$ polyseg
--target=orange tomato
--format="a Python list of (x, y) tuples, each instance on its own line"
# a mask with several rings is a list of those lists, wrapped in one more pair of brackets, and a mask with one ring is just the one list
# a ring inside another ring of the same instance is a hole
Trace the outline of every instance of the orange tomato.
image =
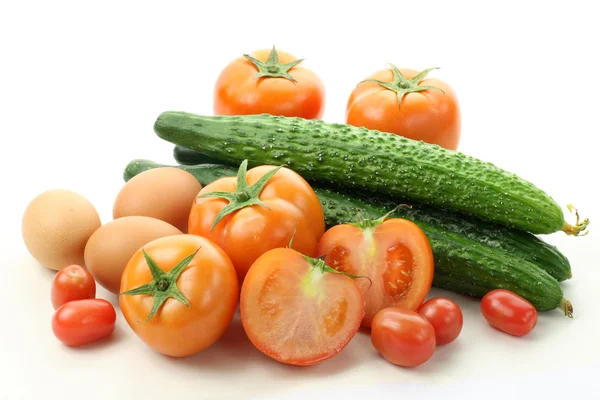
[(278, 50), (274, 48), (270, 50), (259, 50), (234, 60), (224, 68), (216, 82), (214, 90), (214, 112), (218, 115), (230, 115), (267, 114), (310, 119), (320, 118), (323, 114), (325, 102), (325, 92), (324, 85), (316, 74), (311, 70), (298, 65), (302, 61), (284, 51)]
[(438, 79), (423, 79), (431, 69), (426, 70), (421, 73), (410, 69), (399, 69), (393, 65), (391, 69), (381, 70), (371, 75), (353, 90), (348, 100), (346, 114), (346, 123), (352, 125), (396, 134), (411, 139), (439, 145), (447, 149), (456, 150), (460, 140), (461, 120), (460, 109), (455, 92), (448, 84)]
[(434, 261), (431, 246), (424, 232), (415, 224), (409, 220), (396, 218), (386, 220), (366, 221), (356, 224), (343, 224), (332, 227), (323, 235), (319, 243), (317, 254), (324, 255), (326, 263), (337, 270), (350, 274), (369, 277), (370, 281), (363, 279), (356, 281), (362, 291), (366, 304), (365, 316), (361, 326), (371, 326), (371, 322), (376, 313), (384, 308), (392, 306), (415, 310), (421, 305), (431, 288), (434, 271)]
[(360, 326), (360, 322), (364, 314), (364, 302), (361, 292), (353, 279), (330, 268), (321, 260), (307, 257), (289, 248), (278, 248), (265, 253), (252, 265), (243, 284), (240, 299), (240, 313), (243, 326), (250, 340), (260, 351), (279, 362), (295, 365), (311, 365), (330, 359), (341, 351), (355, 335)]
[(324, 214), (319, 200), (311, 186), (298, 174), (290, 169), (264, 165), (253, 168), (246, 172), (247, 160), (241, 165), (238, 177), (225, 177), (212, 182), (203, 188), (191, 209), (188, 226), (189, 233), (206, 237), (212, 240), (225, 250), (233, 262), (237, 271), (240, 284), (242, 283), (247, 271), (257, 258), (267, 251), (275, 248), (288, 246), (293, 236), (292, 248), (306, 255), (314, 257), (318, 241), (324, 231)]
[(239, 287), (235, 270), (231, 261), (224, 251), (208, 239), (193, 235), (183, 234), (159, 238), (147, 244), (133, 255), (123, 273), (121, 283), (120, 306), (126, 321), (136, 334), (151, 348), (163, 354), (175, 357), (185, 357), (199, 352), (216, 342), (229, 326), (236, 310), (239, 297)]

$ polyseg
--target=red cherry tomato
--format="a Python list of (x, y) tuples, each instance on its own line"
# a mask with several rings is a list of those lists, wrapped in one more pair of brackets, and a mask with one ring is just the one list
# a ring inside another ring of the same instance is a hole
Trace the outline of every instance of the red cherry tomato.
[(394, 364), (405, 367), (415, 367), (424, 363), (433, 355), (436, 346), (435, 331), (431, 323), (424, 317), (414, 311), (395, 307), (389, 307), (383, 309), (376, 314), (372, 321), (371, 330), (371, 337), (372, 343), (377, 350), (385, 359)]
[(52, 281), (51, 290), (51, 298), (52, 304), (55, 309), (70, 301), (95, 298), (96, 292), (96, 283), (91, 273), (81, 266), (77, 265), (70, 265), (59, 270)]
[(56, 337), (63, 343), (68, 346), (79, 346), (98, 341), (111, 335), (115, 328), (116, 316), (115, 310), (111, 303), (103, 299), (85, 299), (67, 302), (56, 310), (52, 319), (52, 330)]
[(529, 333), (535, 326), (537, 322), (537, 311), (533, 305), (525, 299), (513, 292), (502, 289), (497, 289), (488, 293), (482, 298), (481, 305), (481, 310), (483, 315), (490, 325), (502, 331), (515, 336), (523, 336)]
[(439, 297), (430, 299), (421, 305), (418, 312), (428, 320), (432, 325), (435, 331), (436, 341), (436, 345), (445, 345), (455, 340), (459, 335), (462, 329), (463, 323), (463, 315), (459, 306), (452, 300)]

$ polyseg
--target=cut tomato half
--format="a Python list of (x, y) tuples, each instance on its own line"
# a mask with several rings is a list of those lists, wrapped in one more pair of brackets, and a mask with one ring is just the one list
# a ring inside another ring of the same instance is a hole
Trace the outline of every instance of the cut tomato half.
[(381, 219), (334, 226), (323, 235), (318, 246), (318, 255), (325, 255), (325, 262), (336, 270), (355, 275), (367, 276), (371, 280), (362, 279), (356, 281), (364, 296), (366, 305), (362, 326), (369, 327), (376, 313), (386, 307), (393, 306), (415, 311), (425, 299), (432, 285), (434, 266), (433, 253), (428, 239), (423, 231), (411, 221), (399, 218), (389, 219), (382, 217)]
[(340, 352), (352, 339), (360, 327), (360, 323), (364, 315), (364, 298), (354, 279), (329, 268), (323, 260), (310, 258), (292, 249), (286, 248), (278, 248), (266, 252), (253, 263), (243, 283), (240, 298), (240, 310), (243, 327), (254, 346), (268, 356), (280, 362), (295, 365), (312, 365), (331, 358)]

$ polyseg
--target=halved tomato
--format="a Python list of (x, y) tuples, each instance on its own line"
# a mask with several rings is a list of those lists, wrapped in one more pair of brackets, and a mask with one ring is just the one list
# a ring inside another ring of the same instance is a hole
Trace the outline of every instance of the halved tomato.
[(364, 300), (360, 290), (352, 278), (328, 267), (323, 260), (310, 258), (290, 248), (277, 248), (264, 253), (250, 268), (242, 286), (240, 301), (240, 309), (242, 324), (250, 340), (260, 351), (279, 362), (295, 365), (312, 365), (331, 358), (340, 352), (352, 339), (360, 327), (360, 322), (364, 315)]
[(410, 310), (416, 310), (422, 303), (430, 290), (433, 278), (434, 264), (432, 250), (428, 239), (423, 231), (415, 224), (409, 220), (397, 218), (389, 219), (383, 217), (377, 220), (370, 220), (349, 224), (343, 224), (332, 227), (322, 236), (317, 251), (319, 255), (324, 255), (327, 264), (341, 272), (369, 277), (371, 282), (363, 279), (356, 282), (362, 290), (366, 304), (365, 316), (361, 325), (369, 327), (375, 314), (382, 309), (391, 306), (395, 306)]

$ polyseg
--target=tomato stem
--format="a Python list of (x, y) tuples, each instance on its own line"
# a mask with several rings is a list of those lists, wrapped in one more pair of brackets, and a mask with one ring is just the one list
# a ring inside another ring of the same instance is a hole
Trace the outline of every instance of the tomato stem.
[(412, 208), (412, 206), (405, 204), (400, 204), (395, 207), (384, 215), (376, 219), (371, 219), (371, 220), (363, 218), (364, 217), (358, 218), (357, 222), (349, 223), (347, 224), (357, 227), (362, 230), (371, 229), (376, 227), (384, 222), (395, 212), (401, 207), (405, 207)]
[(292, 248), (294, 239), (297, 232), (297, 222), (295, 222), (294, 225), (293, 231), (292, 235), (288, 244), (288, 248)]
[(326, 258), (326, 254), (316, 258), (313, 258), (303, 255), (303, 258), (309, 262), (312, 267), (317, 269), (324, 273), (329, 273), (340, 274), (344, 275), (353, 279), (365, 278), (369, 280), (371, 287), (372, 285), (372, 280), (367, 276), (359, 275), (355, 275), (341, 271), (335, 269), (326, 264), (325, 260)]
[(285, 78), (295, 83), (297, 82), (293, 76), (289, 74), (289, 71), (305, 59), (297, 59), (289, 63), (281, 64), (275, 46), (273, 46), (266, 62), (257, 59), (247, 54), (242, 55), (257, 68), (258, 72), (255, 76), (255, 79), (262, 78)]
[(278, 171), (282, 166), (276, 167), (267, 173), (250, 187), (247, 182), (247, 168), (248, 160), (244, 160), (241, 164), (238, 171), (236, 188), (236, 192), (211, 192), (200, 195), (198, 198), (205, 198), (212, 197), (221, 198), (229, 200), (229, 204), (222, 209), (215, 218), (211, 227), (210, 233), (222, 219), (229, 214), (237, 210), (254, 205), (258, 205), (270, 209), (258, 198), (261, 192), (268, 182)]
[(167, 273), (162, 270), (145, 250), (142, 248), (143, 255), (151, 272), (153, 280), (146, 284), (124, 292), (120, 292), (118, 296), (125, 295), (148, 295), (153, 297), (153, 305), (146, 322), (153, 317), (168, 298), (174, 298), (190, 308), (190, 304), (187, 299), (181, 292), (177, 286), (177, 280), (181, 274), (197, 254), (200, 248), (193, 253), (182, 260)]
[(400, 107), (402, 100), (406, 94), (428, 90), (439, 90), (445, 94), (445, 93), (442, 89), (435, 86), (424, 85), (420, 85), (421, 81), (432, 71), (439, 68), (438, 67), (430, 68), (424, 70), (411, 79), (407, 79), (400, 71), (396, 65), (390, 64), (393, 75), (393, 81), (382, 81), (374, 79), (370, 79), (364, 80), (360, 83), (370, 82), (375, 83), (386, 89), (393, 91), (397, 94), (398, 102), (398, 107)]

